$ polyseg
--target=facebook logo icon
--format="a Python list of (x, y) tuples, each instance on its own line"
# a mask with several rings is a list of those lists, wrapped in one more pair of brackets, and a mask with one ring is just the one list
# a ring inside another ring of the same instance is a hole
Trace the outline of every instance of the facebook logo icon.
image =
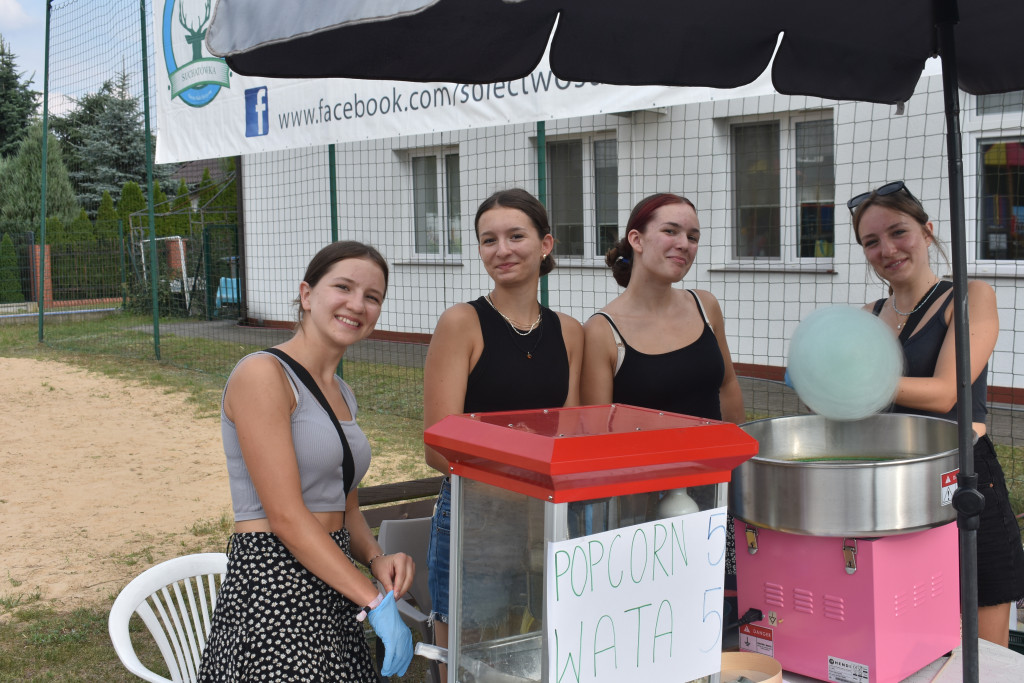
[(267, 86), (262, 86), (245, 90), (246, 132), (246, 137), (262, 136), (268, 134), (269, 124), (269, 111), (267, 91)]

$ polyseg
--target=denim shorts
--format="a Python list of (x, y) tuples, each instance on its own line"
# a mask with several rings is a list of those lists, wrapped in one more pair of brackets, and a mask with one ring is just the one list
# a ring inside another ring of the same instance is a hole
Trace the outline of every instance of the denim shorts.
[(448, 623), (449, 603), (450, 539), (451, 503), (451, 486), (449, 477), (444, 479), (433, 513), (427, 560), (428, 566), (428, 583), (432, 607), (431, 618), (439, 620), (443, 623)]

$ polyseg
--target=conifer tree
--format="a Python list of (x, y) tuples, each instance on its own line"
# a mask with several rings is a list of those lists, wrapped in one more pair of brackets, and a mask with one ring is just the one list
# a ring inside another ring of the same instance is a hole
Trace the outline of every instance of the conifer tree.
[[(38, 122), (30, 127), (26, 136), (19, 144), (17, 153), (0, 164), (0, 219), (17, 222), (21, 230), (35, 230), (38, 239), (41, 205), (42, 125)], [(50, 134), (48, 145), (47, 168), (47, 216), (59, 217), (63, 223), (70, 223), (78, 214), (79, 208), (62, 159), (62, 146), (54, 136)]]
[(0, 303), (20, 303), (24, 301), (24, 296), (21, 289), (17, 258), (13, 241), (8, 233), (4, 233), (0, 239)]
[(0, 35), (0, 157), (5, 157), (16, 153), (19, 143), (23, 139), (38, 106), (35, 97), (36, 93), (31, 90), (32, 79), (22, 80), (24, 74), (17, 71), (16, 58)]
[[(133, 181), (128, 181), (122, 186), (117, 204), (117, 212), (126, 233), (132, 225), (130, 218), (131, 214), (141, 211), (147, 207), (146, 199), (139, 185)], [(148, 235), (148, 219), (136, 217), (134, 228), (144, 228)]]
[(116, 239), (119, 237), (118, 222), (120, 218), (114, 206), (114, 203), (110, 193), (105, 190), (102, 195), (97, 213), (95, 225), (95, 233), (98, 239)]

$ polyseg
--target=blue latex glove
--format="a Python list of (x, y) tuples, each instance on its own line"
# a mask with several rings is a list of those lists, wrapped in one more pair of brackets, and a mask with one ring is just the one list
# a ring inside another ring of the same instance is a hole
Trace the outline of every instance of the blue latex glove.
[(784, 379), (784, 385), (790, 388), (794, 388), (794, 387), (789, 374), (788, 367), (785, 372)]
[(403, 621), (397, 608), (393, 592), (389, 591), (381, 603), (375, 608), (369, 611), (368, 616), (369, 621), (377, 636), (381, 638), (385, 648), (385, 655), (381, 673), (384, 677), (388, 677), (396, 674), (400, 676), (405, 675), (413, 656), (413, 644), (410, 630)]

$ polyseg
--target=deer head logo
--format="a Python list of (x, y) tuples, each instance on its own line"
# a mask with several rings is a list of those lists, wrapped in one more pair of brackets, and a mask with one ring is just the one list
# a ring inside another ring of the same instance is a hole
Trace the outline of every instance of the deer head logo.
[(192, 48), (192, 61), (202, 59), (202, 45), (207, 32), (205, 27), (210, 18), (211, 10), (211, 0), (206, 0), (205, 5), (205, 15), (197, 24), (193, 29), (188, 22), (185, 15), (184, 2), (179, 2), (179, 24), (187, 31), (186, 41)]

